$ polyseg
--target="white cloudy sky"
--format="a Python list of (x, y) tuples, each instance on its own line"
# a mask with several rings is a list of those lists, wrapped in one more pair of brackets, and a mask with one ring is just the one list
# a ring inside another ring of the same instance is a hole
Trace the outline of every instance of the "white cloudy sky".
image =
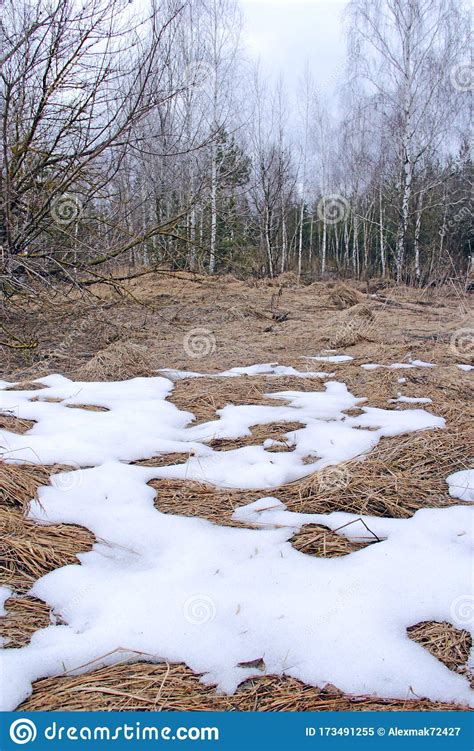
[(268, 73), (276, 75), (282, 74), (289, 89), (293, 90), (307, 63), (308, 63), (317, 84), (330, 95), (336, 84), (344, 62), (345, 48), (342, 19), (342, 12), (347, 4), (347, 0), (240, 0), (244, 18), (244, 44), (249, 56), (260, 60), (262, 68)]

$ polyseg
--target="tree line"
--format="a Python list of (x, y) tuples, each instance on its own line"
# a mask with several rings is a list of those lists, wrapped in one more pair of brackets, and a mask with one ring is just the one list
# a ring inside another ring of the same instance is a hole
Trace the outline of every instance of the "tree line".
[(3, 0), (1, 26), (0, 287), (4, 296), (64, 281), (84, 286), (112, 274), (135, 275), (154, 268), (263, 276), (291, 271), (302, 278), (352, 277), (360, 279), (382, 276), (413, 284), (435, 283), (469, 272), (472, 217), (470, 135), (472, 68), (468, 58), (469, 28), (467, 9), (453, 0), (350, 0), (344, 15), (347, 43), (346, 71), (329, 99), (317, 89), (317, 71), (302, 70), (297, 90), (287, 92), (284, 80), (267, 77), (247, 59), (242, 43), (242, 21), (238, 0), (153, 0), (146, 6), (122, 0)]

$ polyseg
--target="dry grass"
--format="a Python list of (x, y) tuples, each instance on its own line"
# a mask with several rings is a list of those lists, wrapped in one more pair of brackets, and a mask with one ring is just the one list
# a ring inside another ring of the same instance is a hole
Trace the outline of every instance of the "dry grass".
[(329, 297), (331, 301), (337, 308), (341, 310), (355, 306), (363, 302), (364, 296), (353, 287), (342, 284), (337, 284), (329, 293)]
[(35, 581), (50, 571), (72, 563), (77, 563), (77, 553), (90, 550), (95, 541), (94, 536), (86, 529), (69, 525), (39, 525), (27, 519), (19, 512), (9, 509), (0, 508), (0, 529), (1, 533), (0, 554), (0, 576), (2, 584), (9, 586), (16, 592), (27, 592)]
[(131, 463), (139, 466), (152, 467), (160, 467), (184, 464), (193, 453), (167, 453), (146, 459), (135, 461)]
[[(285, 451), (292, 451), (294, 448), (291, 443), (291, 433), (305, 427), (304, 423), (292, 422), (287, 423), (273, 423), (266, 425), (261, 425), (251, 426), (251, 435), (236, 439), (214, 439), (206, 444), (216, 450), (231, 450), (245, 446), (256, 445), (261, 445), (266, 440), (270, 439), (281, 444), (269, 447), (265, 450), (274, 452)], [(285, 435), (290, 434), (289, 438)]]
[(465, 630), (455, 628), (447, 622), (428, 622), (420, 623), (407, 629), (411, 639), (427, 649), (451, 670), (466, 674), (466, 665), (472, 644), (471, 635)]
[(67, 408), (98, 412), (106, 412), (110, 410), (105, 407), (93, 405), (79, 404), (68, 404), (64, 406), (68, 407)]
[[(266, 676), (246, 681), (233, 696), (218, 695), (213, 687), (201, 685), (198, 678), (185, 665), (164, 663), (156, 664), (143, 663), (135, 664), (125, 663), (99, 669), (85, 675), (48, 678), (35, 682), (33, 695), (20, 706), (21, 711), (261, 711), (443, 711), (464, 710), (464, 707), (421, 699), (409, 694), (405, 700), (387, 700), (370, 697), (343, 695), (336, 687), (329, 685), (320, 690), (288, 677)], [(464, 632), (456, 631), (446, 624), (427, 623), (417, 626), (417, 632), (410, 635), (433, 654), (454, 669), (461, 666), (466, 659), (469, 642)], [(450, 628), (452, 632), (448, 641), (444, 640)]]
[[(472, 376), (458, 371), (452, 363), (468, 360), (452, 351), (450, 338), (458, 328), (473, 328), (467, 301), (454, 290), (420, 291), (372, 283), (370, 292), (380, 290), (378, 297), (367, 302), (365, 285), (337, 285), (318, 282), (304, 288), (291, 275), (250, 285), (229, 277), (223, 294), (221, 280), (182, 275), (174, 280), (147, 277), (129, 285), (139, 303), (118, 297), (109, 287), (95, 287), (99, 302), (87, 305), (73, 295), (48, 307), (43, 301), (25, 307), (8, 325), (39, 338), (38, 361), (10, 358), (13, 377), (24, 380), (13, 389), (42, 389), (30, 380), (54, 371), (85, 380), (111, 380), (156, 374), (158, 368), (169, 367), (217, 373), (232, 366), (277, 361), (302, 369), (315, 369), (313, 362), (301, 358), (327, 347), (345, 347), (355, 360), (333, 368), (356, 396), (367, 397), (369, 406), (402, 409), (412, 406), (387, 404), (400, 391), (411, 396), (428, 396), (434, 403), (425, 408), (447, 419), (447, 428), (385, 440), (363, 461), (351, 461), (340, 467), (336, 488), (330, 469), (271, 491), (294, 511), (325, 513), (343, 509), (348, 512), (406, 518), (422, 507), (443, 507), (460, 502), (447, 496), (446, 476), (470, 464), (474, 452), (474, 441), (471, 430)], [(341, 695), (333, 686), (321, 691), (293, 679), (265, 676), (245, 683), (233, 697), (218, 696), (213, 687), (204, 687), (186, 666), (140, 663), (101, 668), (86, 675), (37, 680), (32, 697), (20, 707), (24, 710), (183, 710), (252, 711), (407, 710), (462, 709), (409, 696), (405, 702)], [(1, 633), (9, 639), (8, 647), (25, 645), (34, 631), (50, 623), (49, 607), (25, 594), (36, 579), (54, 569), (77, 561), (77, 553), (90, 549), (95, 539), (86, 529), (65, 525), (39, 526), (23, 517), (39, 486), (49, 483), (50, 474), (69, 468), (0, 464), (0, 526), (3, 532), (0, 575), (21, 596), (9, 599)], [(285, 390), (322, 391), (323, 383), (314, 379), (259, 377), (186, 379), (177, 382), (170, 399), (181, 409), (193, 412), (198, 422), (216, 419), (216, 411), (229, 404), (279, 404), (265, 395)], [(262, 497), (262, 492), (220, 489), (194, 482), (160, 480), (150, 483), (156, 490), (155, 506), (163, 513), (202, 517), (221, 525), (244, 526), (230, 519), (235, 508)], [(470, 642), (468, 635), (447, 624), (429, 622), (411, 626), (408, 635), (454, 670), (464, 671)], [(321, 557), (347, 555), (367, 544), (347, 540), (320, 526), (309, 525), (290, 540), (299, 551)], [(210, 444), (220, 451), (273, 439), (283, 442), (283, 435), (301, 426), (297, 423), (253, 427), (251, 436), (233, 441), (217, 440)], [(183, 347), (183, 335), (194, 327), (205, 327), (215, 335), (217, 348), (201, 361), (190, 358)], [(365, 371), (358, 366), (363, 362), (389, 363), (406, 361), (410, 356), (438, 363), (438, 369)], [(34, 424), (8, 415), (0, 417), (0, 429), (26, 433)], [(135, 463), (146, 467), (185, 462), (187, 455), (170, 454)], [(290, 315), (284, 323), (271, 321), (276, 287), (279, 307)], [(102, 409), (77, 404), (82, 409)]]
[(50, 466), (40, 465), (19, 465), (0, 462), (0, 580), (2, 584), (12, 587), (16, 592), (26, 592), (37, 579), (52, 570), (68, 564), (77, 562), (76, 553), (91, 549), (94, 541), (93, 535), (86, 529), (69, 525), (39, 525), (25, 518), (30, 501), (36, 497), (38, 488), (49, 484), (51, 475), (63, 471), (69, 471), (70, 467), (59, 465)]
[(338, 535), (325, 527), (318, 525), (305, 525), (290, 541), (294, 548), (305, 554), (323, 558), (328, 558), (344, 556), (362, 549), (371, 543), (353, 541)]
[(195, 424), (216, 419), (216, 412), (229, 404), (238, 405), (259, 405), (276, 406), (284, 404), (284, 401), (274, 399), (267, 396), (267, 394), (290, 390), (303, 391), (323, 390), (322, 380), (292, 377), (242, 376), (234, 378), (194, 378), (178, 380), (172, 393), (170, 399), (179, 409), (193, 413), (195, 417)]
[(8, 508), (26, 510), (29, 502), (34, 498), (39, 487), (45, 485), (49, 484), (51, 474), (68, 468), (57, 465), (54, 467), (39, 465), (17, 464), (0, 461), (0, 509), (4, 510)]
[(37, 598), (26, 595), (9, 598), (5, 604), (7, 615), (0, 620), (0, 638), (6, 638), (5, 648), (20, 648), (28, 644), (34, 632), (50, 625), (50, 609), (48, 605)]
[(454, 431), (433, 431), (428, 434), (422, 433), (411, 434), (393, 441), (385, 439), (369, 455), (364, 461), (354, 460), (339, 466), (342, 471), (342, 481), (331, 490), (331, 469), (326, 470), (329, 474), (328, 481), (321, 480), (320, 473), (279, 488), (276, 494), (291, 510), (309, 513), (326, 513), (343, 509), (349, 513), (408, 518), (419, 509), (425, 507), (440, 508), (461, 503), (447, 495), (446, 477), (457, 469), (468, 466), (473, 446), (466, 444), (460, 452), (460, 435)]
[[(355, 460), (318, 472), (270, 491), (293, 511), (308, 513), (328, 513), (343, 509), (349, 513), (407, 518), (423, 507), (441, 508), (462, 503), (447, 494), (446, 476), (462, 466), (467, 466), (474, 447), (467, 443), (461, 456), (459, 450), (459, 434), (446, 435), (447, 431), (431, 432), (431, 441), (422, 433), (400, 438), (397, 443), (386, 439), (363, 461)], [(249, 503), (269, 493), (268, 489), (249, 491), (217, 488), (197, 482), (173, 480), (154, 480), (149, 484), (157, 490), (156, 507), (164, 513), (178, 513), (185, 516), (200, 516), (216, 523), (230, 524), (233, 511), (238, 507)]]
[(334, 320), (328, 324), (328, 334), (330, 347), (335, 348), (346, 348), (368, 339), (373, 335), (376, 325), (376, 316), (374, 313), (373, 307), (364, 302), (350, 306), (346, 309), (341, 311)]
[(39, 390), (47, 387), (43, 384), (27, 381), (21, 381), (5, 388), (6, 391), (30, 391)]
[(125, 380), (137, 377), (156, 375), (153, 369), (148, 349), (144, 346), (120, 340), (109, 345), (90, 358), (86, 363), (77, 369), (76, 376), (78, 380), (89, 381), (110, 381)]
[(21, 419), (12, 414), (0, 414), (0, 445), (2, 440), (1, 431), (4, 430), (19, 434), (23, 434), (30, 430), (34, 426), (34, 422), (29, 420)]

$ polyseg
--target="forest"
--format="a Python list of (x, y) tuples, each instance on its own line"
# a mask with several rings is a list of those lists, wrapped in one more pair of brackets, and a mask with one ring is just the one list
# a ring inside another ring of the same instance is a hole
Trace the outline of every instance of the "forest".
[(467, 279), (471, 265), (472, 215), (470, 132), (472, 66), (469, 61), (467, 8), (454, 0), (350, 0), (342, 16), (346, 43), (345, 66), (322, 92), (309, 65), (300, 70), (296, 90), (288, 91), (284, 76), (269, 76), (249, 56), (242, 41), (242, 13), (236, 0), (152, 0), (151, 4), (106, 0), (83, 3), (72, 0), (5, 0), (2, 6), (0, 228), (1, 261), (0, 283), (3, 296), (63, 282), (84, 286), (127, 265), (127, 276), (158, 268), (251, 277), (275, 276), (290, 270), (303, 280), (385, 277), (415, 285), (438, 284), (451, 277)]

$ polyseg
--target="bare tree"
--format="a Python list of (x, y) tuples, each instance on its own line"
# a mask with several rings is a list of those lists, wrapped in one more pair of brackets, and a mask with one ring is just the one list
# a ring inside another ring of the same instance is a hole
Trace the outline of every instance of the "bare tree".
[(459, 58), (462, 41), (458, 30), (462, 25), (462, 15), (459, 4), (451, 0), (351, 0), (349, 6), (352, 54), (358, 65), (357, 74), (367, 82), (367, 93), (381, 100), (386, 118), (385, 126), (393, 130), (399, 163), (399, 204), (395, 259), (397, 280), (401, 280), (403, 272), (415, 171), (426, 150), (432, 146), (434, 138), (438, 143), (445, 133), (450, 113), (456, 105), (456, 97), (449, 90), (450, 71)]

